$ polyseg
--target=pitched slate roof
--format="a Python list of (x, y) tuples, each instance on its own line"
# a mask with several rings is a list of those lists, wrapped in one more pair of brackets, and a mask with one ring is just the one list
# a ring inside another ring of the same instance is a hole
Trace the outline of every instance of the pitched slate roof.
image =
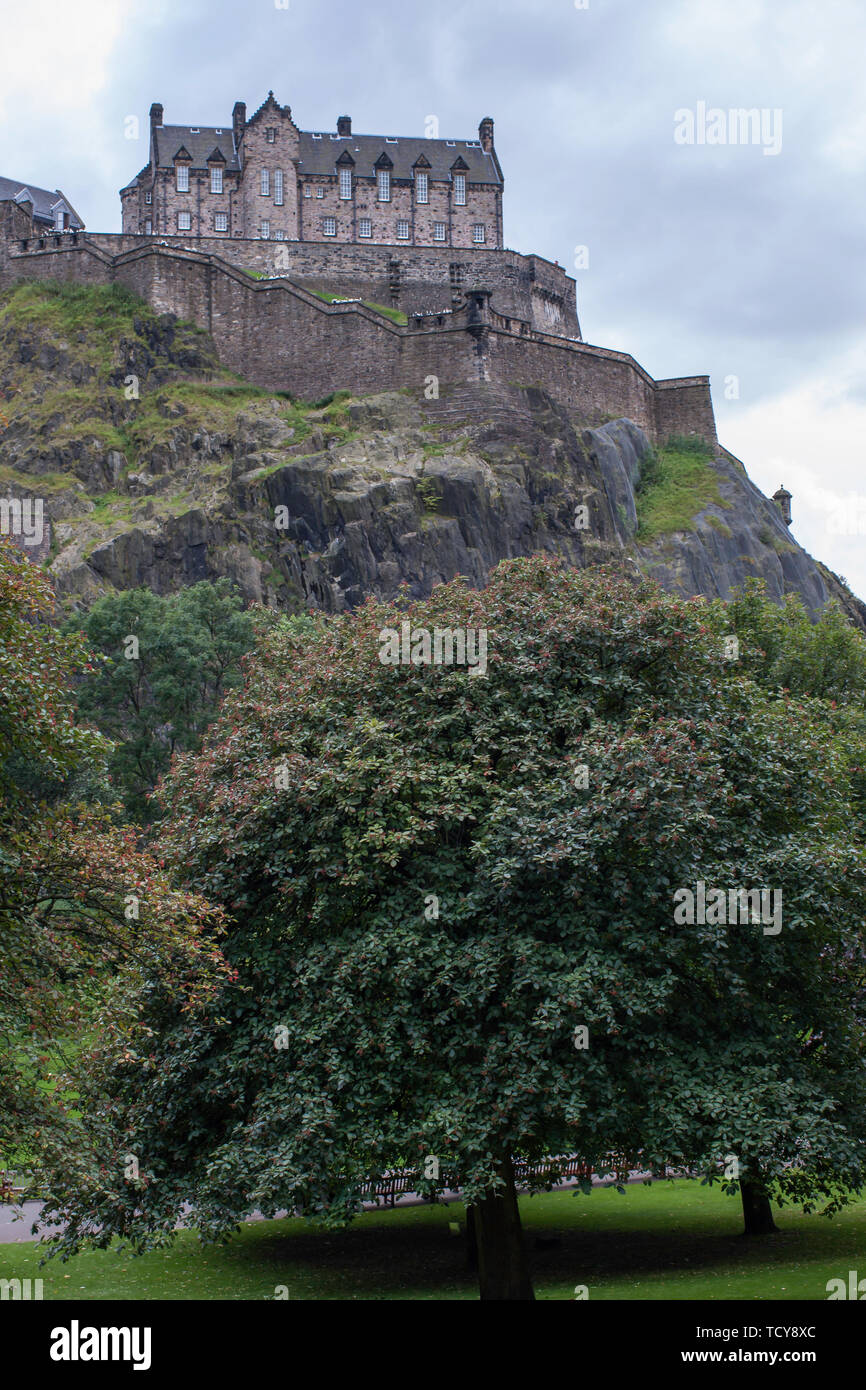
[(222, 128), (208, 127), (192, 128), (188, 126), (166, 125), (156, 127), (154, 133), (158, 168), (172, 168), (175, 155), (183, 149), (191, 160), (193, 168), (205, 170), (209, 158), (217, 149), (225, 160), (227, 172), (238, 171), (240, 166), (235, 149), (231, 124)]
[(383, 153), (393, 162), (393, 178), (398, 179), (412, 179), (413, 167), (423, 154), (429, 162), (429, 175), (432, 181), (451, 179), (451, 168), (460, 157), (464, 163), (457, 166), (466, 169), (468, 182), (501, 186), (502, 178), (495, 156), (484, 151), (479, 142), (449, 141), (443, 139), (403, 138), (394, 139), (376, 135), (354, 135), (338, 137), (324, 132), (320, 138), (311, 132), (300, 132), (300, 175), (333, 175), (339, 155), (346, 149), (355, 161), (355, 173), (361, 176), (373, 176), (374, 167)]
[(64, 194), (59, 190), (50, 191), (35, 185), (0, 176), (0, 201), (11, 200), (24, 201), (19, 195), (28, 196), (32, 203), (34, 217), (41, 221), (55, 222), (54, 210), (61, 201), (69, 210), (72, 222), (80, 228), (84, 228), (84, 223)]

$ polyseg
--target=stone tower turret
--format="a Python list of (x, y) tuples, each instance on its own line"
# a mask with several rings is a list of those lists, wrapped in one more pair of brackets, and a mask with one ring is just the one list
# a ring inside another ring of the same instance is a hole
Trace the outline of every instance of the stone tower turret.
[(773, 500), (779, 507), (786, 525), (790, 526), (792, 522), (791, 504), (792, 494), (781, 484), (779, 488), (773, 496)]

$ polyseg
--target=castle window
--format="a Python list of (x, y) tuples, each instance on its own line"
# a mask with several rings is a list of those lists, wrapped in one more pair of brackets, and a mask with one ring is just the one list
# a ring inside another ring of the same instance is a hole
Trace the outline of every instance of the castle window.
[(274, 234), (275, 239), (281, 241), (285, 239), (285, 231), (282, 229), (277, 229)]
[(191, 212), (178, 212), (178, 231), (187, 231), (191, 230)]
[(150, 219), (146, 219), (144, 226), (145, 235), (152, 235), (152, 223)]
[(277, 206), (282, 206), (284, 202), (283, 179), (283, 171), (278, 169), (274, 173), (274, 201)]
[(462, 173), (456, 173), (454, 176), (454, 200), (456, 205), (465, 205), (466, 201), (466, 176)]
[(335, 217), (324, 217), (322, 224), (323, 234), (326, 236), (336, 236), (337, 226)]
[(223, 191), (223, 172), (222, 167), (214, 166), (211, 170), (210, 190), (212, 194), (221, 194)]
[(261, 224), (260, 239), (270, 239), (270, 222), (266, 219), (263, 219)]
[(270, 190), (270, 175), (268, 169), (262, 169), (260, 176), (260, 191), (262, 196), (269, 196)]
[(358, 230), (359, 236), (363, 238), (368, 238), (372, 237), (372, 220), (366, 216), (359, 219)]
[(390, 171), (386, 169), (379, 169), (377, 179), (378, 201), (383, 202), (389, 202), (391, 197), (390, 182)]
[(409, 222), (406, 220), (398, 220), (396, 230), (397, 238), (401, 240), (408, 240), (410, 232)]
[(276, 132), (276, 128), (266, 128), (266, 139), (267, 143), (275, 143)]
[(148, 191), (145, 195), (145, 201), (146, 205), (152, 205), (152, 193)]
[(324, 188), (320, 186), (316, 188), (316, 197), (320, 199), (324, 198)]
[(227, 214), (223, 212), (216, 212), (214, 224), (216, 232), (225, 232), (228, 228), (228, 221)]
[(427, 204), (429, 200), (428, 174), (419, 172), (416, 177), (416, 199), (419, 204)]
[(444, 242), (446, 239), (446, 224), (443, 222), (434, 222), (434, 241), (439, 241)]
[(189, 192), (189, 165), (179, 164), (176, 167), (176, 188), (178, 192)]
[(351, 168), (344, 167), (339, 170), (339, 195), (342, 200), (352, 199), (353, 184)]
[(486, 239), (486, 230), (484, 224), (475, 224), (473, 227), (473, 243), (484, 243)]
[(304, 198), (312, 198), (312, 188), (308, 185), (304, 185)]

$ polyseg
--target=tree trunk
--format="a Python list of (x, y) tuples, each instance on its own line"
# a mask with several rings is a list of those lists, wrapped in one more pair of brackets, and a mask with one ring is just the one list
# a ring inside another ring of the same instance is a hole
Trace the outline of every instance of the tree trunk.
[(466, 1223), (466, 1242), (467, 1268), (471, 1271), (478, 1271), (478, 1248), (476, 1218), (476, 1207), (468, 1204), (465, 1209)]
[(761, 1235), (773, 1233), (778, 1230), (773, 1218), (770, 1200), (759, 1183), (753, 1178), (740, 1177), (740, 1186), (745, 1225), (744, 1235)]
[(500, 1165), (499, 1171), (504, 1181), (504, 1190), (480, 1199), (475, 1208), (480, 1297), (482, 1301), (498, 1300), (519, 1301), (535, 1300), (523, 1238), (512, 1165), (509, 1158)]

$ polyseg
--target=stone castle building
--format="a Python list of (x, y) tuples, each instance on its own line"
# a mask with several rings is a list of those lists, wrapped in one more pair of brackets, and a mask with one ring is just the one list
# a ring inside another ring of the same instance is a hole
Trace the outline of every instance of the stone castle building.
[(309, 132), (298, 129), (289, 107), (280, 105), (272, 92), (248, 121), (244, 102), (235, 102), (231, 123), (221, 127), (165, 125), (163, 106), (155, 102), (150, 111), (149, 163), (121, 192), (123, 233), (143, 235), (275, 240), (497, 250), (503, 247), (502, 206), (503, 177), (494, 146), (494, 124), (489, 117), (480, 122), (478, 140), (454, 140), (353, 134), (351, 117), (339, 117), (336, 132)]
[(516, 385), (541, 388), (592, 425), (613, 417), (633, 420), (657, 443), (674, 434), (695, 434), (715, 442), (716, 431), (707, 376), (655, 380), (628, 354), (584, 342), (578, 317), (575, 281), (559, 263), (504, 247), (502, 214), (503, 174), (495, 151), (492, 119), (481, 120), (478, 141), (355, 135), (349, 116), (339, 117), (336, 132), (303, 132), (272, 93), (248, 121), (244, 103), (235, 103), (231, 124), (221, 127), (165, 125), (159, 103), (150, 108), (150, 161), (121, 192), (122, 232), (107, 233), (39, 224), (16, 199), (18, 189), (0, 190), (0, 289), (22, 278), (123, 285), (162, 313), (192, 320), (211, 335), (222, 363), (254, 384), (314, 401), (336, 391), (447, 391), (475, 383), (506, 392)]

